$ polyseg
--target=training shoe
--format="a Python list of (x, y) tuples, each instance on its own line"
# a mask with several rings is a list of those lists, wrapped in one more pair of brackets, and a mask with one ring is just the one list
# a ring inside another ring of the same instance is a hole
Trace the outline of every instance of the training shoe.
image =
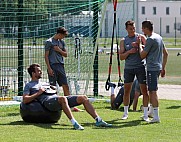
[(83, 112), (85, 110), (82, 110), (76, 107), (72, 107), (74, 108), (71, 108), (72, 112)]
[(84, 127), (83, 127), (79, 124), (76, 122), (73, 126), (75, 130), (84, 130)]
[(149, 117), (147, 117), (143, 115), (143, 116), (140, 117), (141, 119), (147, 122), (150, 122)]
[(149, 123), (160, 123), (161, 122), (159, 118), (157, 119), (153, 118)]
[(110, 124), (102, 120), (98, 122), (98, 120), (95, 125), (98, 127), (112, 127), (112, 124)]
[(124, 120), (128, 119), (128, 115), (126, 114), (125, 113), (121, 119)]

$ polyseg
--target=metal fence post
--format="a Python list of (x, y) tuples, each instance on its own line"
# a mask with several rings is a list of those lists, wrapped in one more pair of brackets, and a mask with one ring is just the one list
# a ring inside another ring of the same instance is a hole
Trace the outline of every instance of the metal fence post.
[(23, 0), (18, 0), (18, 96), (21, 96), (23, 93)]

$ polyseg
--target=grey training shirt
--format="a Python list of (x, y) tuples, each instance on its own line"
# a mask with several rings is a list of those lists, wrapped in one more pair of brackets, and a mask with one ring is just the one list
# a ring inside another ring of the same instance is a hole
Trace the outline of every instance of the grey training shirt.
[(144, 51), (148, 52), (148, 54), (146, 58), (147, 70), (148, 71), (158, 71), (162, 69), (162, 62), (163, 52), (163, 48), (165, 48), (162, 38), (159, 34), (154, 33), (153, 32), (151, 36), (147, 38), (146, 44), (144, 50)]
[(60, 63), (64, 64), (64, 59), (62, 55), (58, 52), (53, 49), (54, 46), (59, 46), (59, 48), (62, 48), (60, 49), (65, 50), (66, 46), (65, 48), (65, 42), (62, 40), (56, 40), (52, 37), (50, 38), (47, 40), (46, 39), (45, 46), (45, 51), (49, 51), (49, 58), (48, 56), (50, 64), (51, 65), (56, 63)]
[[(129, 54), (129, 55), (125, 60), (125, 69), (130, 69), (139, 68), (143, 66), (144, 62), (141, 58), (139, 52), (135, 52), (137, 53)], [(127, 36), (123, 39), (125, 39), (124, 41), (124, 45), (125, 51), (127, 51), (131, 49), (131, 48), (135, 48), (131, 45), (133, 41), (134, 42), (138, 41), (137, 40), (137, 37), (140, 35), (136, 33), (135, 36), (131, 37)]]

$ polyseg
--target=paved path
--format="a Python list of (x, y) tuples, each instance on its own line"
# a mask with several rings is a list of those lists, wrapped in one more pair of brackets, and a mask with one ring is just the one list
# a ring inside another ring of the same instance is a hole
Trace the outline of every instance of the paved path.
[[(181, 85), (165, 85), (159, 84), (158, 89), (159, 87), (158, 91), (158, 95), (159, 99), (163, 99), (174, 100), (181, 100)], [(99, 95), (104, 95), (102, 96), (109, 95), (110, 95), (110, 91), (106, 91), (105, 88), (105, 83), (103, 82), (99, 82)]]
[(158, 93), (159, 99), (163, 99), (176, 100), (181, 100), (181, 85), (159, 85), (159, 88)]

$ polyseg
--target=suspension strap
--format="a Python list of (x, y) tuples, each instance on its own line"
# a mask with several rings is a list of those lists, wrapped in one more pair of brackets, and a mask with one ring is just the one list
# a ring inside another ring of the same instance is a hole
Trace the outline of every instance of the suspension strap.
[[(108, 77), (105, 85), (105, 89), (108, 91), (110, 87), (110, 77), (112, 69), (112, 60), (113, 50), (114, 36), (114, 31), (116, 31), (116, 13), (117, 5), (117, 0), (113, 0), (114, 14), (114, 20), (113, 24), (112, 39), (111, 48), (110, 57), (109, 68)], [(117, 57), (119, 60), (119, 54), (118, 49), (119, 51), (118, 47), (117, 32), (116, 32), (116, 36), (117, 48)], [(118, 70), (120, 76), (120, 60), (119, 62), (119, 69)]]

